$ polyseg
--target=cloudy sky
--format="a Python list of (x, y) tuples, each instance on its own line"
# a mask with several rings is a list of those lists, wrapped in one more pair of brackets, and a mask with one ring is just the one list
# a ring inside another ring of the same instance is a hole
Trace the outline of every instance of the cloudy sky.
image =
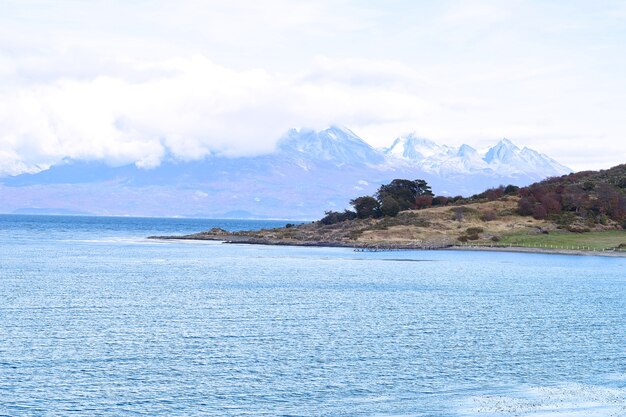
[(0, 175), (37, 170), (66, 158), (105, 160), (113, 165), (133, 162), (145, 167), (155, 166), (168, 154), (183, 160), (214, 154), (236, 156), (270, 152), (281, 135), (290, 127), (324, 128), (332, 124), (349, 127), (375, 147), (388, 145), (395, 137), (410, 132), (450, 145), (467, 143), (479, 149), (504, 137), (547, 154), (575, 170), (603, 168), (626, 162), (626, 1), (529, 1), (301, 0), (230, 1), (64, 0), (0, 0)]

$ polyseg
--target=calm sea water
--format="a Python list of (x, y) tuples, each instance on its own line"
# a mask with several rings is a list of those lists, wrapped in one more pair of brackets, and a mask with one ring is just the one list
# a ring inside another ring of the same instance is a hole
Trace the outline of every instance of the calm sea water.
[(0, 415), (13, 416), (319, 416), (626, 416), (626, 259), (614, 258), (444, 251), (359, 253), (346, 249), (253, 246), (200, 242), (160, 242), (144, 240), (147, 235), (198, 231), (217, 226), (232, 230), (268, 226), (268, 222), (27, 216), (0, 216)]

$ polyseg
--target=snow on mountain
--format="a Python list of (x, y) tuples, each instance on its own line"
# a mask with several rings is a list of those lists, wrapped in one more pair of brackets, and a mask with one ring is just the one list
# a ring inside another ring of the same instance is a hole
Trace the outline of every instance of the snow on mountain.
[(483, 159), (499, 174), (514, 175), (522, 174), (537, 179), (541, 179), (552, 176), (564, 175), (573, 171), (547, 156), (525, 147), (521, 150), (508, 139), (503, 139), (497, 144), (488, 150)]
[(556, 175), (561, 175), (566, 174), (572, 172), (572, 170), (544, 154), (541, 154), (531, 149), (524, 147), (520, 153), (520, 156), (527, 161), (529, 166), (538, 167), (544, 167), (546, 171), (551, 169), (558, 173)]
[(249, 211), (255, 216), (300, 219), (318, 219), (326, 209), (344, 209), (352, 197), (373, 194), (380, 185), (396, 178), (424, 179), (431, 185), (434, 192), (441, 195), (470, 195), (501, 184), (527, 185), (548, 176), (558, 175), (571, 171), (549, 157), (527, 148), (520, 149), (505, 138), (490, 149), (479, 151), (467, 145), (456, 147), (441, 145), (413, 134), (396, 139), (389, 148), (379, 150), (372, 147), (347, 128), (332, 127), (321, 131), (291, 129), (279, 142), (276, 151), (267, 155), (233, 158), (214, 156), (196, 161), (165, 160), (159, 167), (144, 169), (131, 164), (114, 168), (101, 161), (67, 161), (39, 173), (0, 178), (0, 212), (11, 212), (26, 209), (46, 209), (79, 211), (103, 215), (194, 216), (219, 217), (227, 213)]
[(292, 129), (280, 141), (278, 147), (279, 153), (284, 156), (302, 160), (325, 161), (330, 162), (337, 166), (346, 165), (363, 164), (374, 165), (384, 162), (384, 156), (347, 128), (333, 127), (317, 132), (313, 130), (305, 129), (300, 130)]
[(447, 154), (445, 158), (436, 167), (431, 163), (431, 169), (441, 175), (448, 177), (461, 174), (470, 175), (473, 173), (491, 174), (493, 172), (488, 165), (483, 159), (482, 155), (479, 154), (477, 150), (468, 145), (465, 144), (460, 147), (452, 154)]
[(386, 155), (399, 158), (403, 158), (411, 160), (420, 161), (432, 156), (448, 150), (446, 146), (441, 146), (430, 140), (418, 137), (413, 133), (395, 139), (391, 146), (382, 150)]
[(489, 164), (495, 164), (508, 163), (515, 159), (516, 155), (520, 152), (520, 149), (508, 139), (505, 138), (500, 141), (493, 147), (488, 150), (485, 155), (483, 159)]
[(521, 149), (512, 142), (505, 138), (484, 152), (480, 152), (465, 143), (458, 148), (454, 148), (446, 145), (440, 145), (425, 139), (417, 139), (413, 133), (396, 139), (390, 147), (383, 149), (391, 164), (398, 160), (412, 164), (426, 172), (444, 177), (477, 174), (510, 177), (526, 177), (536, 180), (551, 176), (561, 175), (571, 172), (571, 170), (546, 156), (528, 148)]

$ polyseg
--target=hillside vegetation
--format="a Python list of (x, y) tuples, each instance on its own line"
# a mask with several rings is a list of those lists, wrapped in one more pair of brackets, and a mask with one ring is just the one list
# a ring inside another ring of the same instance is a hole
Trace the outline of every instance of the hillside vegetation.
[(522, 188), (511, 186), (494, 188), (468, 198), (435, 196), (425, 181), (397, 179), (380, 187), (375, 195), (358, 197), (350, 201), (354, 209), (341, 212), (327, 212), (325, 217), (315, 222), (259, 231), (230, 233), (217, 230), (186, 236), (191, 239), (215, 239), (254, 243), (285, 244), (322, 244), (363, 247), (405, 247), (466, 245), (515, 246), (596, 250), (626, 250), (626, 164), (608, 170), (581, 172), (548, 179)]

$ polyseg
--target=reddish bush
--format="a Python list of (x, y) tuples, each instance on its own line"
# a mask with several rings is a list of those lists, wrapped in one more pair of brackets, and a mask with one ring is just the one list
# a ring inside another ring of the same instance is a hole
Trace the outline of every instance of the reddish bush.
[(523, 197), (519, 200), (518, 205), (518, 213), (521, 215), (525, 216), (533, 214), (533, 208), (534, 204), (530, 197)]
[(500, 186), (502, 187), (488, 189), (483, 193), (484, 197), (490, 201), (493, 201), (497, 199), (502, 197), (504, 194), (504, 187)]
[(549, 193), (549, 189), (544, 185), (540, 183), (536, 183), (538, 184), (533, 184), (530, 188), (530, 192), (533, 197), (538, 200), (541, 200), (545, 195)]
[(545, 208), (542, 204), (536, 204), (533, 210), (533, 217), (538, 220), (542, 220), (546, 218), (547, 214), (547, 212)]
[(548, 214), (555, 214), (561, 212), (562, 206), (559, 200), (559, 195), (555, 193), (550, 193), (543, 196), (540, 201), (542, 205), (545, 209)]
[(422, 209), (427, 208), (432, 206), (433, 201), (433, 197), (428, 195), (421, 195), (423, 196), (418, 196), (415, 200), (415, 207), (418, 209)]

